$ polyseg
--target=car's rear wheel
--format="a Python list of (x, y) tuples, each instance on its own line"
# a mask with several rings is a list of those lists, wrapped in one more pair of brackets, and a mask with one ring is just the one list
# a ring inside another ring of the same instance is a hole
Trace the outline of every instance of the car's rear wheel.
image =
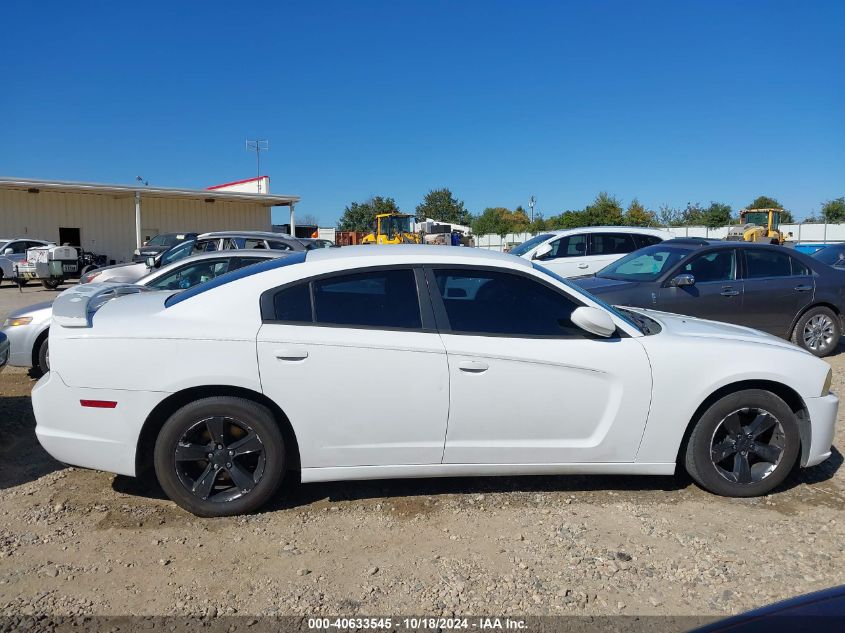
[(278, 489), (283, 477), (286, 463), (284, 440), (272, 413), (265, 407), (247, 399), (228, 397), (209, 397), (188, 404), (177, 411), (167, 420), (159, 434), (154, 448), (154, 466), (159, 483), (169, 498), (186, 510), (199, 516), (227, 516), (251, 512), (263, 505)]
[(791, 337), (791, 341), (817, 356), (821, 357), (826, 356), (834, 351), (838, 344), (841, 336), (841, 326), (839, 317), (829, 308), (822, 306), (817, 306), (808, 310), (797, 322)]
[(41, 282), (42, 286), (46, 289), (53, 290), (59, 287), (63, 283), (64, 279), (49, 278), (51, 279), (42, 279)]
[(37, 358), (37, 369), (42, 376), (49, 372), (49, 338), (45, 336), (39, 346)]
[(762, 390), (744, 390), (723, 397), (708, 408), (696, 423), (687, 443), (685, 458), (686, 470), (700, 486), (718, 495), (736, 497), (748, 497), (766, 494), (783, 482), (796, 462), (800, 448), (800, 438), (795, 414), (783, 400), (773, 393)]

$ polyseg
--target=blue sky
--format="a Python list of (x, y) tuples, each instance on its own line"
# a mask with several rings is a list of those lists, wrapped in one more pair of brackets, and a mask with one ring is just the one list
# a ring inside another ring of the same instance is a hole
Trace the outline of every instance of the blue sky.
[(429, 189), (447, 186), (475, 213), (488, 206), (524, 206), (532, 193), (545, 216), (583, 206), (603, 189), (627, 201), (636, 196), (649, 207), (718, 200), (739, 208), (761, 193), (778, 198), (800, 218), (818, 209), (820, 201), (845, 195), (845, 59), (842, 47), (845, 1), (689, 1), (473, 2), (371, 2), (225, 3), (6, 3), (0, 53), (5, 71), (0, 106), (0, 175), (131, 184), (137, 174), (158, 186), (200, 187), (255, 175), (255, 158), (244, 150), (245, 138), (270, 138), (271, 150), (261, 161), (273, 192), (301, 195), (298, 213), (315, 215), (323, 225), (333, 224), (347, 203), (377, 194), (394, 196), (403, 210), (412, 210)]

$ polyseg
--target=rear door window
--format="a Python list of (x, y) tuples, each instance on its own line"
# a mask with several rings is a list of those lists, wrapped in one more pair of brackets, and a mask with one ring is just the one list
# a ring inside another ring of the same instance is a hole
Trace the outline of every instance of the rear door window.
[(312, 281), (315, 321), (319, 324), (345, 325), (355, 327), (382, 327), (412, 329), (421, 328), (421, 317), (415, 277), (412, 269), (385, 269), (337, 276)]
[(652, 235), (644, 234), (631, 234), (638, 248), (642, 248), (653, 245), (658, 244), (663, 241), (660, 237)]
[(626, 233), (591, 233), (589, 243), (590, 243), (589, 252), (590, 255), (618, 255), (630, 253), (638, 249), (631, 235)]
[(800, 276), (810, 275), (809, 269), (802, 263), (788, 254), (768, 249), (754, 249), (750, 248), (745, 250), (746, 262), (746, 277), (750, 279), (758, 278)]

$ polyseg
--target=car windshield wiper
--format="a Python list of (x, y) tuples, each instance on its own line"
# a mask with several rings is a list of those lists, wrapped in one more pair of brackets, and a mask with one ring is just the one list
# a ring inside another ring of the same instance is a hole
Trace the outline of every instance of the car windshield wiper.
[(617, 307), (617, 310), (623, 313), (636, 323), (643, 334), (650, 335), (659, 332), (659, 329), (653, 329), (651, 325), (651, 320), (633, 311)]

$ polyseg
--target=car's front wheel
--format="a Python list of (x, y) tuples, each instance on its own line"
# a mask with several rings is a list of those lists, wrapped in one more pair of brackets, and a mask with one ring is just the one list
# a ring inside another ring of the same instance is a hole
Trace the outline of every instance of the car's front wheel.
[(208, 397), (185, 405), (170, 417), (159, 432), (154, 451), (154, 466), (159, 483), (170, 499), (189, 512), (204, 517), (227, 516), (251, 512), (263, 505), (278, 489), (283, 477), (286, 463), (284, 440), (272, 413), (265, 407), (250, 400), (232, 397)]
[(810, 309), (798, 320), (792, 334), (792, 342), (802, 347), (816, 356), (823, 357), (828, 355), (834, 351), (838, 344), (841, 336), (840, 318), (829, 308), (822, 306), (817, 306)]
[(696, 423), (687, 443), (685, 458), (686, 470), (700, 486), (718, 495), (734, 497), (748, 497), (766, 494), (783, 482), (797, 460), (800, 447), (800, 437), (795, 414), (781, 398), (770, 392), (762, 390), (743, 390), (723, 397), (707, 409)]

